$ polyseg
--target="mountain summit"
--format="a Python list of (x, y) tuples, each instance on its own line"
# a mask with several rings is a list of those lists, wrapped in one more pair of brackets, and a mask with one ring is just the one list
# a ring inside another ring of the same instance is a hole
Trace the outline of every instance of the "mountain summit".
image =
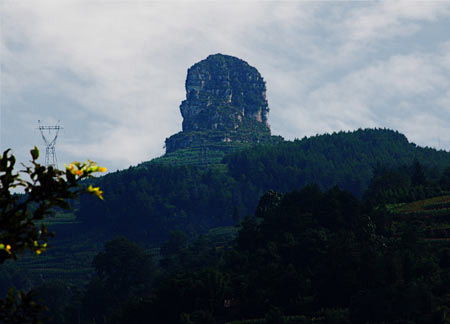
[(246, 62), (236, 57), (220, 54), (215, 54), (208, 57), (189, 68), (185, 85), (186, 89), (186, 99), (180, 104), (180, 110), (183, 117), (182, 131), (166, 139), (166, 153), (170, 153), (182, 148), (197, 147), (210, 147), (228, 143), (259, 143), (270, 139), (270, 129), (268, 123), (268, 106), (265, 83), (260, 73)]

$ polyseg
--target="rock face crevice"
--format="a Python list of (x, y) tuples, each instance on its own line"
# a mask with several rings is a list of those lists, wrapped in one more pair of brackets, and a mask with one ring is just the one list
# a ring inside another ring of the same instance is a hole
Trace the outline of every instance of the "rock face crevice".
[(257, 70), (244, 61), (235, 57), (219, 54), (214, 54), (188, 68), (186, 83), (186, 99), (181, 103), (180, 108), (183, 119), (182, 127), (183, 131), (166, 139), (166, 152), (169, 153), (181, 148), (198, 145), (205, 145), (223, 142), (257, 143), (270, 135), (270, 129), (268, 125), (268, 114), (269, 110), (266, 95), (265, 81)]

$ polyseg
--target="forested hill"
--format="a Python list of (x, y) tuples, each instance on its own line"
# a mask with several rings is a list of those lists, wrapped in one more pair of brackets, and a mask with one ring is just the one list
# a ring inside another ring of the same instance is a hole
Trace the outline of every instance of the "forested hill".
[(81, 200), (78, 217), (87, 228), (94, 230), (102, 229), (110, 233), (121, 233), (142, 241), (158, 241), (166, 238), (169, 231), (175, 229), (181, 229), (191, 233), (199, 233), (212, 227), (235, 224), (246, 215), (252, 215), (260, 196), (269, 189), (285, 192), (300, 188), (306, 184), (315, 183), (325, 189), (337, 185), (361, 196), (367, 188), (377, 166), (401, 167), (412, 164), (415, 159), (424, 165), (427, 176), (434, 177), (450, 164), (450, 153), (429, 148), (417, 147), (414, 143), (409, 143), (405, 136), (395, 131), (383, 129), (368, 129), (322, 135), (271, 145), (261, 145), (225, 156), (221, 164), (205, 168), (155, 163), (147, 163), (105, 176), (96, 180), (105, 193), (105, 201), (101, 202), (88, 198)]
[(286, 141), (276, 145), (264, 146), (257, 146), (225, 157), (224, 161), (228, 166), (230, 175), (240, 182), (245, 181), (264, 190), (273, 189), (285, 192), (298, 188), (306, 184), (315, 183), (326, 189), (336, 185), (351, 192), (357, 196), (361, 196), (367, 188), (372, 177), (374, 168), (378, 166), (393, 168), (403, 165), (409, 165), (415, 158), (429, 169), (436, 169), (441, 170), (450, 165), (450, 153), (429, 148), (424, 148), (408, 142), (407, 138), (401, 133), (386, 129), (360, 129), (356, 131), (320, 135), (291, 142)]

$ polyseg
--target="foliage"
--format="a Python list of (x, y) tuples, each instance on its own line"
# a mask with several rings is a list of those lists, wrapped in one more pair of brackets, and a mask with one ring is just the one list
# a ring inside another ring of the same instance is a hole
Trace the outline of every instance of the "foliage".
[[(146, 251), (127, 241), (118, 245), (108, 242), (95, 260), (103, 265), (82, 292), (73, 295), (64, 309), (72, 309), (61, 323), (159, 323), (263, 323), (267, 320), (297, 323), (447, 323), (450, 313), (450, 251), (446, 231), (449, 227), (446, 179), (448, 175), (449, 153), (415, 147), (400, 134), (385, 130), (361, 130), (356, 132), (325, 135), (282, 144), (257, 147), (225, 156), (220, 168), (150, 163), (95, 179), (90, 184), (102, 186), (109, 193), (102, 205), (88, 197), (82, 199), (75, 229), (99, 242), (119, 232), (144, 244)], [(353, 194), (362, 192), (364, 182), (370, 189), (362, 200)], [(304, 179), (317, 180), (318, 185), (306, 185)], [(243, 221), (238, 228), (231, 227), (241, 216)], [(145, 266), (147, 258), (154, 262), (154, 267)], [(210, 231), (216, 225), (231, 225)], [(351, 191), (334, 186), (338, 182)], [(422, 201), (414, 201), (417, 197), (430, 197)], [(117, 271), (112, 277), (103, 271)], [(130, 283), (128, 272), (137, 280)]]
[(265, 324), (285, 324), (286, 322), (282, 312), (279, 308), (275, 307), (274, 307), (269, 310), (269, 311), (265, 316)]
[(83, 231), (95, 229), (96, 233), (104, 231), (115, 235), (120, 234), (127, 235), (140, 242), (159, 242), (167, 238), (170, 230), (181, 229), (190, 234), (203, 232), (219, 224), (230, 224), (234, 205), (239, 197), (239, 193), (233, 191), (235, 184), (234, 180), (225, 173), (212, 168), (206, 170), (194, 167), (186, 166), (174, 167), (169, 165), (155, 164), (149, 164), (144, 166), (130, 169), (126, 171), (110, 174), (98, 180), (98, 184), (108, 192), (108, 197), (104, 204), (100, 204), (90, 197), (82, 197), (78, 217), (83, 223)]
[[(102, 199), (102, 192), (98, 187), (94, 188), (91, 184), (87, 189), (80, 187), (79, 182), (84, 179), (90, 177), (92, 173), (106, 170), (91, 162), (82, 164), (75, 162), (69, 165), (64, 172), (50, 166), (46, 167), (41, 165), (37, 162), (39, 155), (39, 150), (35, 147), (31, 152), (32, 162), (32, 167), (28, 166), (22, 171), (18, 173), (14, 173), (15, 157), (9, 154), (9, 150), (5, 151), (0, 161), (0, 178), (1, 182), (0, 193), (0, 264), (10, 258), (17, 259), (17, 254), (29, 250), (39, 254), (47, 248), (48, 231), (45, 224), (39, 222), (52, 213), (55, 207), (66, 209), (71, 208), (67, 200), (76, 198), (86, 191)], [(11, 189), (23, 189), (24, 195), (14, 194)], [(22, 179), (20, 174), (27, 175), (29, 180)]]
[(415, 201), (446, 194), (450, 188), (445, 186), (444, 180), (446, 176), (445, 171), (441, 173), (434, 167), (430, 166), (425, 166), (416, 159), (410, 164), (405, 164), (395, 167), (380, 166), (375, 169), (373, 178), (367, 190), (364, 195), (364, 198), (374, 204), (398, 203)]
[(16, 293), (12, 287), (8, 292), (6, 298), (0, 300), (0, 322), (6, 324), (40, 324), (41, 322), (38, 318), (40, 314), (45, 308), (45, 307), (35, 302), (33, 292), (23, 293), (25, 292), (19, 291), (17, 293), (17, 299), (16, 297)]
[[(105, 168), (97, 166), (94, 162), (84, 163), (74, 162), (66, 167), (66, 171), (61, 171), (51, 166), (47, 167), (38, 163), (39, 152), (36, 147), (30, 151), (32, 158), (31, 162), (32, 166), (25, 166), (24, 170), (16, 173), (14, 169), (16, 160), (14, 156), (10, 154), (10, 150), (6, 150), (0, 159), (0, 263), (4, 263), (8, 259), (16, 259), (19, 254), (28, 250), (39, 255), (46, 250), (49, 233), (42, 220), (52, 214), (56, 208), (70, 209), (69, 200), (75, 199), (85, 192), (103, 199), (101, 190), (97, 187), (90, 186), (86, 189), (79, 184), (81, 180), (91, 177), (94, 172), (106, 172)], [(19, 291), (16, 298), (14, 290), (10, 289), (5, 299), (0, 299), (0, 320), (6, 323), (40, 323), (36, 316), (42, 308), (32, 299), (32, 293), (26, 293)], [(22, 189), (24, 194), (15, 194), (12, 190)]]
[[(244, 219), (231, 245), (218, 246), (215, 237), (201, 236), (194, 240), (180, 231), (173, 231), (168, 240), (160, 247), (159, 270), (144, 265), (149, 258), (141, 248), (123, 238), (109, 241), (104, 250), (93, 259), (98, 272), (84, 291), (83, 303), (79, 308), (81, 323), (175, 323), (297, 323), (305, 324), (392, 323), (446, 323), (449, 314), (450, 266), (450, 250), (446, 241), (424, 241), (414, 223), (396, 218), (407, 205), (401, 205), (386, 209), (367, 204), (348, 192), (335, 187), (323, 192), (316, 184), (285, 194), (270, 190), (261, 197), (254, 216)], [(435, 204), (446, 198), (435, 198), (419, 205)], [(380, 222), (387, 214), (394, 218), (393, 222)], [(385, 224), (385, 228), (379, 228), (374, 224)], [(67, 304), (76, 306), (76, 300)], [(393, 230), (394, 225), (403, 230)]]
[(33, 290), (36, 296), (37, 302), (46, 306), (46, 310), (41, 316), (45, 323), (53, 323), (64, 324), (68, 322), (65, 319), (68, 312), (67, 305), (71, 302), (75, 292), (74, 287), (69, 285), (62, 281), (59, 280), (45, 281), (42, 285)]
[(105, 316), (120, 316), (122, 302), (134, 298), (141, 298), (151, 287), (156, 271), (154, 263), (151, 256), (144, 250), (135, 243), (123, 237), (118, 237), (106, 243), (103, 251), (96, 256), (93, 261), (93, 265), (97, 274), (88, 286), (83, 302), (83, 307), (84, 317), (98, 322)]
[(287, 192), (311, 183), (316, 183), (323, 189), (330, 188), (336, 185), (360, 197), (368, 187), (376, 169), (382, 166), (390, 168), (411, 164), (415, 159), (424, 165), (436, 167), (441, 170), (450, 165), (450, 154), (442, 151), (439, 152), (429, 148), (421, 148), (412, 143), (408, 143), (405, 136), (397, 132), (384, 129), (362, 129), (352, 132), (343, 132), (331, 134), (320, 135), (291, 142), (284, 142), (276, 145), (258, 146), (226, 156), (223, 161), (228, 165), (230, 174), (235, 179), (242, 185), (243, 194), (253, 195), (252, 188), (257, 188), (266, 191), (272, 189), (283, 192)]
[[(86, 225), (81, 227), (84, 233), (92, 229), (97, 232), (105, 232), (111, 235), (124, 234), (139, 242), (157, 243), (168, 238), (170, 231), (178, 229), (195, 236), (213, 227), (235, 225), (235, 214), (243, 218), (253, 213), (262, 194), (271, 189), (281, 192), (288, 192), (314, 182), (323, 190), (337, 185), (360, 197), (368, 187), (375, 193), (369, 197), (381, 197), (377, 202), (390, 200), (397, 191), (410, 194), (412, 200), (420, 199), (428, 189), (428, 195), (437, 195), (442, 192), (441, 188), (426, 189), (421, 184), (411, 189), (411, 166), (415, 158), (422, 166), (429, 183), (440, 180), (440, 172), (450, 165), (450, 153), (417, 147), (397, 132), (381, 129), (356, 131), (322, 135), (289, 142), (279, 141), (275, 144), (262, 145), (234, 152), (228, 152), (220, 165), (214, 164), (212, 152), (209, 161), (205, 156), (205, 151), (197, 150), (172, 153), (163, 158), (102, 177), (95, 182), (109, 193), (105, 204), (88, 197), (82, 199), (76, 217)], [(384, 171), (392, 168), (401, 168), (402, 172), (392, 180)], [(195, 156), (204, 162), (196, 164), (191, 161)]]

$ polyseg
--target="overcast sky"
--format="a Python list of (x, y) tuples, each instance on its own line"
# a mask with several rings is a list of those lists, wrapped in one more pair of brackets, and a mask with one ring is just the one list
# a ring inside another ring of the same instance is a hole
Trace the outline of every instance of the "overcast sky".
[(120, 1), (0, 0), (1, 35), (0, 40), (1, 69), (0, 74), (0, 149), (12, 148), (20, 160), (27, 159), (28, 150), (35, 144), (44, 147), (37, 128), (39, 119), (46, 125), (61, 124), (64, 128), (56, 145), (59, 163), (90, 158), (113, 170), (126, 168), (162, 155), (165, 138), (181, 130), (180, 102), (185, 98), (184, 85), (187, 69), (210, 54), (221, 53), (241, 58), (259, 70), (266, 82), (270, 110), (269, 121), (273, 133), (290, 140), (327, 132), (373, 127), (397, 129), (418, 145), (450, 150), (450, 1), (329, 2), (221, 1), (166, 1), (124, 0)]

